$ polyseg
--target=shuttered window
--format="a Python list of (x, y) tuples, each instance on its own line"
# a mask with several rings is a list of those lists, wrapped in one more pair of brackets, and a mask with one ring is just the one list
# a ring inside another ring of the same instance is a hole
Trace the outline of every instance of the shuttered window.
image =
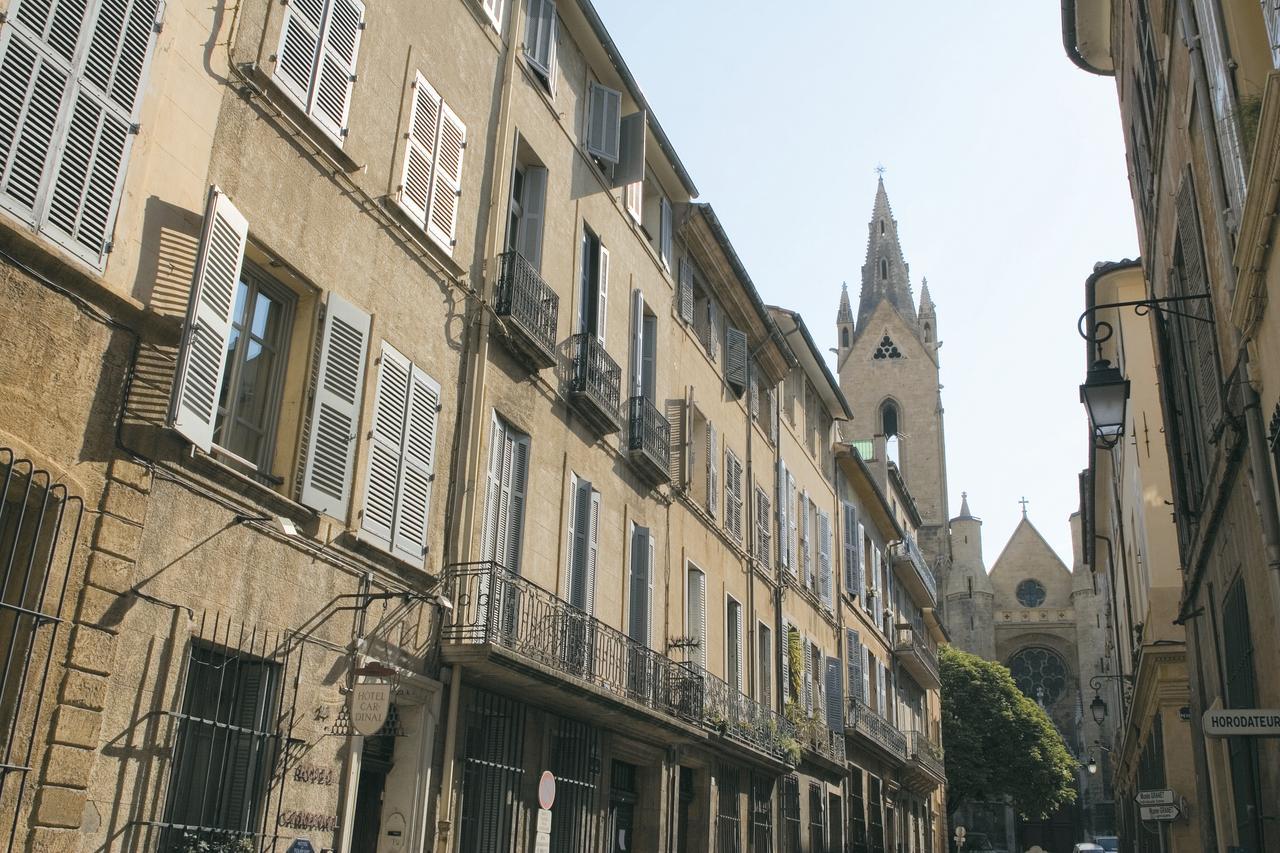
[(830, 515), (824, 511), (818, 510), (816, 514), (817, 520), (817, 532), (818, 564), (817, 568), (819, 591), (822, 602), (826, 608), (831, 609), (833, 605), (832, 535)]
[(364, 4), (358, 0), (294, 0), (285, 5), (273, 79), (284, 93), (330, 137), (341, 146), (348, 132), (348, 117), (365, 14)]
[(808, 492), (804, 491), (800, 496), (798, 510), (800, 517), (799, 541), (801, 573), (801, 579), (806, 587), (812, 588), (814, 580), (813, 565), (811, 519), (810, 503)]
[(428, 549), (427, 540), (434, 465), (434, 455), (440, 407), (440, 385), (387, 342), (382, 342), (372, 426), (369, 437), (364, 503), (361, 518), (360, 537), (417, 566), (422, 564)]
[(778, 528), (777, 543), (779, 564), (784, 568), (790, 570), (791, 566), (789, 542), (790, 536), (789, 504), (787, 498), (788, 471), (784, 462), (780, 459), (777, 463), (777, 480), (776, 484), (777, 500), (777, 518)]
[(655, 542), (649, 528), (634, 524), (632, 530), (629, 600), (629, 615), (628, 637), (648, 648), (651, 644), (652, 604), (655, 570)]
[(466, 126), (430, 83), (420, 73), (415, 76), (398, 202), (403, 211), (450, 255), (456, 243), (456, 230), (461, 192), (463, 157), (466, 146)]
[(745, 683), (743, 645), (743, 616), (741, 604), (730, 595), (726, 604), (726, 634), (725, 638), (726, 648), (726, 681), (740, 692), (744, 692)]
[(729, 535), (739, 543), (743, 542), (743, 515), (744, 505), (743, 482), (743, 466), (734, 451), (725, 448), (725, 503), (724, 526)]
[(588, 152), (609, 164), (618, 164), (620, 151), (621, 93), (592, 81), (589, 86), (587, 120), (586, 147)]
[(827, 727), (833, 732), (840, 733), (844, 732), (844, 718), (843, 709), (844, 701), (843, 676), (841, 664), (837, 657), (825, 657), (826, 706), (825, 710)]
[(525, 37), (525, 57), (530, 66), (541, 75), (549, 90), (553, 85), (556, 50), (557, 13), (555, 0), (530, 0), (528, 7), (528, 14)]
[(163, 4), (150, 0), (17, 0), (10, 6), (0, 37), (0, 206), (91, 265), (100, 268), (105, 264), (149, 64)]
[(706, 421), (704, 435), (706, 467), (706, 491), (707, 499), (706, 508), (714, 520), (718, 515), (719, 475), (719, 459), (717, 433), (714, 425)]
[(686, 257), (681, 259), (679, 268), (677, 294), (677, 310), (682, 321), (691, 325), (694, 321), (694, 272), (691, 260)]
[(794, 695), (791, 671), (791, 656), (792, 628), (785, 619), (782, 624), (782, 631), (780, 637), (781, 646), (780, 650), (781, 664), (781, 684), (784, 707), (794, 702)]
[(772, 688), (772, 662), (773, 658), (772, 635), (770, 628), (762, 622), (758, 624), (757, 637), (758, 680), (757, 691), (758, 701), (767, 708), (774, 707)]
[(851, 697), (865, 702), (865, 695), (863, 691), (862, 666), (862, 650), (859, 633), (854, 629), (846, 629), (846, 649), (848, 690)]
[(494, 27), (500, 31), (502, 28), (502, 16), (505, 5), (505, 0), (480, 0), (481, 5), (486, 15)]
[(748, 382), (748, 362), (749, 358), (747, 336), (741, 331), (732, 327), (727, 327), (725, 331), (725, 356), (724, 360), (725, 380), (739, 398), (746, 389)]
[(349, 509), (355, 452), (362, 403), (371, 317), (335, 294), (328, 297), (321, 339), (321, 348), (306, 446), (306, 459), (300, 493), (301, 503), (345, 522)]
[(707, 663), (707, 606), (705, 573), (690, 564), (687, 571), (686, 588), (686, 635), (694, 642), (692, 660), (705, 670)]
[(857, 510), (851, 502), (841, 502), (842, 530), (842, 559), (844, 589), (846, 594), (852, 596), (860, 592), (860, 561), (861, 537), (857, 520)]
[(768, 567), (772, 548), (771, 533), (772, 525), (771, 502), (768, 492), (764, 488), (757, 486), (755, 492), (755, 555), (758, 562), (764, 567)]
[(670, 201), (663, 196), (660, 200), (659, 242), (659, 254), (666, 269), (672, 269), (673, 255), (673, 210)]
[(597, 567), (599, 531), (600, 493), (593, 488), (592, 483), (573, 474), (570, 486), (571, 503), (567, 535), (568, 549), (565, 588), (569, 604), (589, 614), (594, 613), (594, 589)]
[(530, 447), (530, 439), (494, 412), (491, 417), (485, 512), (482, 539), (482, 559), (497, 562), (513, 573), (519, 574)]
[(799, 565), (797, 552), (798, 532), (798, 520), (797, 516), (799, 508), (796, 502), (796, 486), (794, 474), (787, 469), (786, 474), (786, 489), (785, 500), (789, 525), (789, 529), (786, 533), (788, 554), (788, 564), (793, 577), (799, 578)]

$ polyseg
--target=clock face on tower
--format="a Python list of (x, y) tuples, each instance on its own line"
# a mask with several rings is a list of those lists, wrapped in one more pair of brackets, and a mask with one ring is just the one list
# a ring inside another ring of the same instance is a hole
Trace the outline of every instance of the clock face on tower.
[(1016, 597), (1023, 606), (1033, 608), (1041, 606), (1045, 600), (1046, 594), (1044, 587), (1039, 581), (1032, 579), (1026, 579), (1019, 583), (1016, 589)]

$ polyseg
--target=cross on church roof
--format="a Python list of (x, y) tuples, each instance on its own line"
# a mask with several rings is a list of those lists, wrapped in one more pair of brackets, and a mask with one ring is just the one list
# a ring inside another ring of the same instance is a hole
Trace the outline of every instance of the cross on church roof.
[(886, 169), (882, 164), (878, 164), (875, 168), (876, 173), (882, 178), (886, 170)]
[(1019, 502), (1022, 507), (1022, 515), (1024, 519), (1027, 517), (1027, 506), (1029, 502), (1024, 495)]

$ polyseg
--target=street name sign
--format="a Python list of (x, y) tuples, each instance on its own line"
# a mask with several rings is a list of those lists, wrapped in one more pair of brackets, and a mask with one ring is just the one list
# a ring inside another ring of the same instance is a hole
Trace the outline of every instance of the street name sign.
[(1280, 709), (1212, 709), (1205, 712), (1202, 719), (1202, 727), (1205, 735), (1213, 737), (1248, 736), (1261, 737), (1280, 737)]
[(1174, 791), (1169, 789), (1164, 789), (1160, 790), (1145, 790), (1137, 792), (1135, 799), (1138, 804), (1142, 806), (1155, 805), (1174, 805), (1176, 802), (1176, 795)]
[(1141, 819), (1145, 821), (1172, 821), (1177, 819), (1181, 814), (1179, 808), (1175, 805), (1154, 805), (1152, 806), (1142, 806), (1140, 810), (1141, 814)]

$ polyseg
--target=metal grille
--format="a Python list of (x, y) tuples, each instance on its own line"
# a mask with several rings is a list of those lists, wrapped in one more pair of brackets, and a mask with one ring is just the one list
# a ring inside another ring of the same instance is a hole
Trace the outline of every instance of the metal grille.
[(783, 853), (801, 853), (801, 838), (800, 791), (799, 779), (796, 775), (792, 774), (783, 778), (782, 795), (783, 833)]
[(766, 776), (753, 774), (751, 778), (751, 853), (773, 853), (773, 796), (774, 780)]
[[(1237, 578), (1227, 592), (1223, 606), (1223, 632), (1225, 664), (1226, 701), (1227, 707), (1246, 708), (1255, 707), (1257, 698), (1247, 597), (1242, 577)], [(1244, 737), (1228, 738), (1228, 745), (1237, 831), (1240, 846), (1246, 850), (1261, 850), (1263, 839), (1261, 820), (1263, 805), (1260, 794), (1257, 739)]]
[(55, 638), (66, 593), (69, 570), (83, 513), (83, 499), (68, 494), (65, 485), (54, 483), (51, 473), (36, 468), (31, 461), (17, 458), (10, 448), (0, 448), (0, 687), (0, 827), (7, 821), (8, 848), (13, 846), (32, 761), (36, 730), (43, 707)]
[(550, 848), (555, 853), (576, 853), (597, 849), (599, 828), (593, 804), (596, 780), (600, 772), (600, 748), (598, 731), (587, 724), (559, 717), (553, 723), (551, 751), (551, 769), (557, 781), (556, 818), (552, 826)]
[(867, 846), (870, 853), (886, 853), (885, 841), (883, 805), (881, 798), (881, 782), (879, 778), (869, 775), (867, 810), (868, 814), (868, 842)]
[(825, 851), (824, 812), (823, 791), (821, 786), (816, 783), (809, 783), (809, 851)]
[(718, 853), (740, 853), (741, 820), (740, 815), (740, 788), (739, 773), (737, 769), (729, 766), (721, 766), (718, 775), (717, 845)]
[(637, 767), (631, 763), (613, 760), (611, 772), (609, 826), (608, 836), (611, 846), (610, 853), (628, 853), (635, 848), (635, 840), (634, 836), (636, 807), (638, 799)]
[(849, 846), (851, 853), (868, 853), (867, 828), (864, 793), (864, 771), (860, 768), (854, 767), (850, 769), (848, 785), (849, 807)]
[(520, 793), (523, 776), (523, 747), (525, 723), (525, 704), (481, 691), (469, 690), (464, 697), (466, 728), (464, 738), (463, 799), (461, 813), (461, 852), (466, 853), (512, 853), (521, 849), (519, 826), (521, 820)]

